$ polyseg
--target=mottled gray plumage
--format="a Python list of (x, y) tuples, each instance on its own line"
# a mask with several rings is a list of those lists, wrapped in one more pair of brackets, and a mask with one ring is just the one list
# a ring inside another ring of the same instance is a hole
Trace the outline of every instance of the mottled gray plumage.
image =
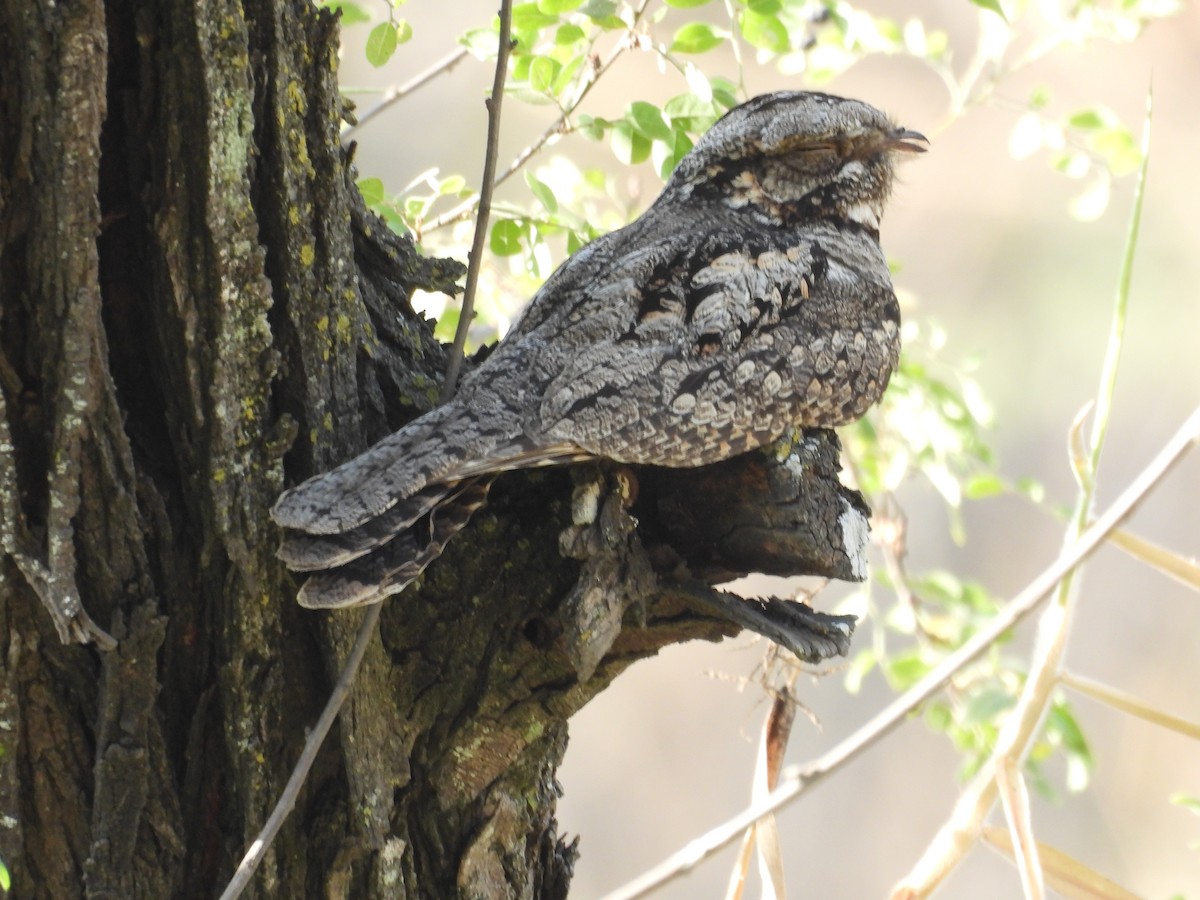
[(683, 159), (656, 202), (633, 224), (590, 243), (563, 264), (538, 291), (520, 321), (481, 366), (464, 378), (457, 396), (345, 464), (283, 493), (271, 514), (287, 530), (279, 555), (292, 569), (314, 572), (299, 598), (307, 606), (330, 607), (369, 602), (404, 589), (482, 502), (491, 477), (506, 470), (599, 457), (632, 464), (698, 467), (771, 442), (793, 426), (838, 426), (856, 419), (879, 399), (898, 360), (899, 313), (878, 236), (879, 220), (891, 188), (895, 152), (920, 150), (921, 135), (897, 127), (866, 103), (817, 93), (785, 92), (758, 97), (724, 115)]

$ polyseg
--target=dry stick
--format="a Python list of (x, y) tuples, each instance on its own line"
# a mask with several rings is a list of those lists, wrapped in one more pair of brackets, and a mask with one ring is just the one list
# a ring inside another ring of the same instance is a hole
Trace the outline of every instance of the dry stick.
[[(346, 659), (336, 684), (317, 723), (307, 737), (303, 750), (275, 807), (259, 835), (250, 846), (222, 895), (220, 900), (235, 900), (241, 895), (294, 805), (319, 750), (348, 695), (368, 645), (374, 634), (382, 607), (382, 601), (369, 606), (360, 625), (354, 645)], [(478, 236), (485, 231), (490, 190), (488, 186), (495, 171), (500, 97), (507, 67), (511, 0), (502, 0), (500, 14), (500, 45), (492, 97), (489, 101), (489, 137), (486, 150), (484, 192), (488, 195), (481, 204), (476, 230), (476, 246), (472, 253), (472, 266), (464, 292), (464, 312), (451, 356), (446, 379), (450, 391), (443, 390), (443, 402), (451, 394), (462, 359), (461, 335), (465, 340), (464, 325), (473, 297), (478, 271), (477, 261), (482, 250)]]
[(341, 139), (344, 144), (352, 135), (385, 110), (441, 73), (449, 71), (468, 54), (468, 50), (464, 47), (451, 53), (402, 84), (389, 87), (378, 102), (341, 133)]
[(499, 38), (494, 80), (491, 94), (486, 103), (488, 114), (488, 127), (485, 157), (474, 236), (470, 253), (462, 306), (440, 399), (443, 404), (453, 396), (461, 369), (467, 336), (473, 313), (474, 298), (485, 244), (492, 197), (495, 185), (496, 159), (498, 152), (500, 116), (510, 45), (511, 0), (501, 0)]
[(958, 671), (986, 650), (999, 636), (1027, 617), (1067, 574), (1076, 568), (1167, 474), (1185, 453), (1200, 443), (1200, 409), (1199, 405), (1163, 448), (1111, 506), (1082, 535), (979, 632), (922, 679), (831, 750), (805, 766), (791, 767), (781, 776), (781, 786), (769, 796), (695, 840), (657, 866), (607, 896), (603, 900), (633, 900), (683, 874), (737, 838), (749, 826), (793, 801), (803, 790), (843, 766), (898, 726), (905, 717), (947, 683)]

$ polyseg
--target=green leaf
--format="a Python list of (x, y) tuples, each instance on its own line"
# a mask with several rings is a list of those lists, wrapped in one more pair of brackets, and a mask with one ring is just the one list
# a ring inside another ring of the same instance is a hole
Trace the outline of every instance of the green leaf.
[(755, 47), (777, 53), (783, 53), (790, 49), (790, 39), (786, 27), (775, 15), (763, 15), (748, 9), (739, 18), (739, 28), (746, 40)]
[(413, 35), (413, 30), (410, 23), (404, 19), (400, 19), (395, 22), (395, 29), (397, 33), (397, 39), (399, 44), (405, 43), (411, 39)]
[(852, 694), (858, 694), (866, 677), (876, 665), (878, 661), (874, 650), (868, 649), (857, 654), (847, 669), (845, 677), (845, 686), (847, 691)]
[(368, 177), (357, 180), (356, 184), (367, 206), (372, 208), (383, 203), (385, 198), (383, 181), (376, 177)]
[(909, 688), (928, 672), (930, 667), (928, 663), (921, 658), (919, 649), (912, 649), (897, 655), (883, 663), (883, 669), (888, 680), (894, 690), (903, 691)]
[(1179, 792), (1171, 796), (1169, 802), (1173, 804), (1189, 810), (1195, 814), (1200, 815), (1200, 797), (1196, 797)]
[(578, 11), (590, 18), (593, 22), (606, 30), (624, 29), (628, 27), (627, 23), (616, 14), (618, 7), (615, 0), (589, 0)]
[(557, 212), (558, 208), (557, 200), (552, 190), (531, 172), (525, 171), (524, 176), (527, 184), (536, 199), (549, 213), (553, 214)]
[(558, 24), (559, 19), (557, 15), (548, 14), (542, 11), (539, 3), (529, 2), (516, 5), (511, 10), (511, 22), (512, 30), (524, 32), (536, 32), (546, 27)]
[(1069, 126), (1083, 130), (1097, 129), (1109, 124), (1109, 118), (1096, 109), (1091, 108), (1078, 111), (1070, 116), (1067, 120)]
[(1004, 493), (1005, 486), (1002, 480), (993, 472), (975, 474), (967, 480), (963, 487), (963, 495), (970, 499), (982, 499), (992, 497)]
[(550, 89), (552, 94), (557, 97), (573, 82), (584, 61), (584, 56), (580, 54), (573, 57), (567, 64), (562, 66)]
[(386, 64), (397, 48), (398, 42), (398, 35), (395, 25), (391, 22), (383, 22), (372, 28), (367, 38), (365, 53), (368, 62), (375, 67), (380, 67)]
[(705, 130), (712, 125), (718, 116), (718, 112), (712, 102), (707, 102), (690, 93), (676, 96), (667, 101), (663, 108), (663, 112), (670, 120), (672, 125), (692, 133), (697, 133)]
[(711, 79), (711, 83), (714, 102), (726, 110), (731, 109), (738, 104), (737, 93), (737, 86), (727, 79), (718, 76)]
[(627, 165), (632, 165), (642, 162), (649, 156), (651, 149), (651, 141), (642, 134), (636, 131), (628, 121), (621, 121), (614, 124), (611, 135), (611, 144), (614, 153), (621, 162)]
[(561, 63), (547, 56), (537, 56), (532, 61), (529, 72), (529, 85), (535, 91), (546, 93), (550, 91), (561, 69)]
[(692, 142), (686, 133), (681, 129), (673, 129), (669, 139), (653, 141), (652, 155), (657, 169), (661, 178), (666, 181), (682, 159), (693, 146)]
[(961, 720), (961, 726), (971, 728), (987, 723), (994, 723), (999, 714), (1012, 707), (1016, 702), (1016, 698), (1009, 692), (997, 687), (991, 687), (981, 691), (970, 699)]
[(489, 238), (489, 247), (494, 254), (501, 257), (515, 255), (521, 251), (521, 240), (527, 231), (527, 223), (512, 219), (500, 219), (493, 224)]
[(628, 108), (627, 117), (637, 131), (650, 139), (671, 140), (672, 130), (663, 117), (662, 111), (654, 105), (644, 101), (634, 101)]
[(743, 0), (744, 6), (749, 10), (759, 15), (772, 16), (776, 15), (781, 9), (782, 5), (781, 0)]
[(1060, 701), (1051, 705), (1048, 717), (1048, 727), (1055, 731), (1064, 748), (1091, 763), (1092, 757), (1087, 740), (1072, 713), (1069, 706)]
[(464, 177), (460, 175), (451, 175), (438, 184), (438, 193), (441, 195), (460, 195), (466, 188), (466, 181)]
[(1009, 22), (999, 0), (970, 0), (974, 5), (982, 9), (990, 11), (1001, 17), (1005, 22)]
[(331, 11), (340, 12), (340, 25), (344, 27), (351, 25), (369, 22), (372, 18), (361, 5), (351, 0), (328, 0), (320, 6)]
[(586, 114), (582, 114), (578, 117), (577, 124), (578, 130), (591, 140), (602, 140), (606, 130), (611, 127), (611, 123), (602, 118), (590, 116)]
[(703, 23), (689, 23), (676, 31), (672, 39), (670, 50), (674, 52), (699, 54), (708, 51), (721, 44), (724, 40), (711, 25)]
[(610, 18), (615, 16), (617, 8), (617, 4), (616, 0), (590, 0), (579, 10), (585, 15), (594, 20)]
[(493, 28), (478, 28), (469, 30), (459, 39), (459, 43), (468, 49), (471, 54), (480, 60), (494, 59), (497, 53), (498, 41), (498, 34)]
[(549, 15), (559, 15), (574, 10), (581, 5), (582, 0), (538, 0), (537, 4), (537, 8), (542, 12)]
[(558, 46), (567, 46), (583, 40), (585, 37), (585, 32), (580, 26), (568, 23), (560, 26), (555, 33), (555, 44)]
[(11, 878), (9, 872), (3, 862), (0, 862), (0, 887), (7, 892), (11, 887)]

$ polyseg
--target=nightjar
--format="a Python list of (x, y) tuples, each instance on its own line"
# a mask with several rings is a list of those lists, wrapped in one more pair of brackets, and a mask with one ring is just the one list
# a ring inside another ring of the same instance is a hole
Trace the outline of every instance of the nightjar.
[(583, 247), (547, 279), (513, 329), (480, 366), (465, 377), (455, 397), (339, 467), (284, 492), (271, 512), (286, 533), (278, 556), (293, 570), (313, 572), (298, 596), (304, 606), (323, 608), (369, 603), (401, 590), (423, 570), (481, 502), (495, 473), (599, 457), (630, 464), (685, 467), (709, 464), (772, 442), (793, 426), (839, 426), (855, 420), (879, 399), (899, 358), (899, 312), (878, 234), (898, 155), (924, 150), (925, 137), (900, 127), (867, 103), (814, 92), (780, 92), (756, 97), (723, 116), (681, 161), (659, 197), (638, 220)]

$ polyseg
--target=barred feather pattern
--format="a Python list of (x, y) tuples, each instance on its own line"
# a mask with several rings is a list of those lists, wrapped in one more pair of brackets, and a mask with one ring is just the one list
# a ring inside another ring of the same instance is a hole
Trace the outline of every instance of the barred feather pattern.
[(305, 606), (327, 608), (373, 602), (411, 582), (484, 501), (489, 480), (502, 471), (600, 458), (631, 464), (683, 467), (710, 464), (771, 442), (793, 426), (839, 426), (859, 418), (881, 395), (899, 358), (899, 311), (878, 236), (897, 156), (923, 149), (924, 137), (895, 125), (864, 102), (809, 92), (782, 92), (758, 97), (724, 115), (683, 159), (657, 201), (635, 223), (590, 243), (565, 262), (534, 296), (522, 318), (482, 365), (464, 378), (457, 396), (341, 466), (284, 492), (271, 512), (285, 532), (279, 556), (296, 571), (313, 572), (299, 596)]

